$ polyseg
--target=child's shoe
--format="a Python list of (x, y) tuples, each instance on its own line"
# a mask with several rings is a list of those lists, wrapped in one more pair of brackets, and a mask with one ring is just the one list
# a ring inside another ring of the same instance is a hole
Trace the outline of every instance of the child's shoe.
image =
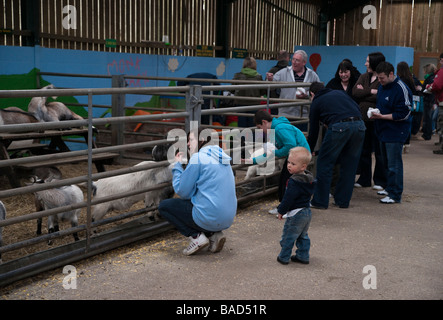
[(296, 262), (303, 264), (309, 264), (309, 261), (301, 260), (295, 255), (294, 255), (292, 256), (291, 257), (291, 261)]
[(277, 256), (277, 261), (282, 264), (284, 265), (288, 265), (290, 263), (282, 260), (281, 260), (279, 256)]

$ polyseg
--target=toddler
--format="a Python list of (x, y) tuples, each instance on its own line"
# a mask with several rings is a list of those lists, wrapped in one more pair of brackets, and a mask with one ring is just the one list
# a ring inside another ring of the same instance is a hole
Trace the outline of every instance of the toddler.
[[(278, 219), (286, 218), (282, 236), (280, 243), (282, 249), (276, 260), (282, 264), (288, 264), (290, 260), (305, 264), (309, 263), (310, 240), (307, 234), (311, 219), (310, 200), (314, 191), (314, 187), (316, 182), (311, 172), (307, 171), (306, 169), (312, 158), (311, 154), (305, 147), (295, 147), (290, 150), (289, 154), (287, 167), (291, 176), (288, 180), (286, 190), (283, 198), (278, 208)], [(296, 254), (291, 257), (294, 242), (297, 248)]]

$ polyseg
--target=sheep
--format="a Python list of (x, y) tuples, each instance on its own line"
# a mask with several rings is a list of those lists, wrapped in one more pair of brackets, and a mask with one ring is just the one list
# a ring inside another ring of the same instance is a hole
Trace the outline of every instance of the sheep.
[[(112, 177), (101, 179), (93, 183), (96, 191), (94, 195), (94, 199), (98, 199), (115, 194), (119, 194), (133, 190), (141, 189), (172, 181), (172, 164), (167, 167), (159, 167)], [(95, 205), (93, 209), (92, 216), (93, 221), (97, 221), (103, 218), (105, 214), (112, 210), (124, 210), (128, 209), (135, 203), (144, 199), (145, 207), (149, 207), (159, 204), (161, 200), (171, 197), (173, 194), (172, 184), (171, 186), (158, 190), (153, 190), (143, 194), (139, 194)], [(168, 147), (158, 145), (152, 151), (154, 161), (146, 161), (139, 163), (135, 166), (145, 165), (157, 161), (166, 160), (167, 150)], [(149, 213), (149, 219), (154, 220), (155, 214)]]
[[(37, 119), (44, 122), (53, 122), (69, 120), (83, 120), (83, 118), (72, 111), (66, 107), (63, 103), (59, 102), (51, 102), (47, 103), (47, 97), (33, 97), (30, 102), (28, 106), (28, 112), (34, 114)], [(41, 89), (42, 90), (55, 89), (54, 85), (51, 84)], [(58, 97), (53, 97), (54, 100)]]
[[(2, 221), (6, 219), (6, 209), (2, 201), (0, 201), (0, 221)], [(2, 235), (3, 228), (1, 227), (0, 227), (0, 248), (3, 244)], [(0, 265), (2, 262), (2, 257), (0, 252)]]
[[(34, 192), (35, 199), (35, 203), (37, 211), (48, 210), (64, 206), (80, 203), (84, 201), (83, 193), (79, 187), (75, 185), (69, 185), (56, 188)], [(48, 234), (59, 231), (58, 221), (70, 221), (72, 227), (78, 226), (78, 215), (81, 210), (81, 208), (48, 216)], [(57, 178), (50, 174), (45, 180), (34, 177), (34, 183), (46, 183), (56, 179)], [(38, 219), (37, 224), (37, 235), (41, 235), (41, 227), (42, 219)], [(80, 240), (76, 231), (73, 235), (75, 241)], [(52, 240), (48, 240), (48, 245), (52, 244)]]
[[(284, 165), (285, 159), (277, 159), (273, 158), (269, 161), (275, 161), (274, 166), (270, 166), (269, 163), (253, 165), (249, 166), (246, 174), (244, 180), (254, 177), (258, 175), (269, 175), (277, 171), (280, 171)], [(258, 156), (263, 155), (266, 151), (269, 153), (275, 150), (275, 146), (270, 143), (266, 143), (263, 147), (258, 149), (251, 154), (251, 159)]]

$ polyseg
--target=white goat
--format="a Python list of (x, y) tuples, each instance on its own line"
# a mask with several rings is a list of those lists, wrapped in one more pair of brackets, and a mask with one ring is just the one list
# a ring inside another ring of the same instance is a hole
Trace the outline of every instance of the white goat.
[[(75, 185), (69, 185), (51, 189), (39, 191), (34, 193), (35, 197), (35, 202), (37, 211), (47, 210), (79, 203), (84, 201), (83, 193), (79, 187)], [(59, 213), (54, 215), (48, 216), (48, 233), (58, 232), (59, 230), (58, 220), (63, 221), (70, 221), (72, 227), (78, 226), (78, 215), (82, 209), (74, 209), (69, 211)], [(34, 182), (38, 183), (48, 182), (55, 180), (52, 176), (44, 180), (39, 179)], [(37, 234), (41, 235), (41, 226), (42, 220), (38, 218), (37, 225)], [(75, 241), (79, 240), (78, 234), (74, 232), (73, 236)], [(47, 244), (53, 244), (50, 239)]]
[[(130, 191), (142, 189), (172, 181), (172, 164), (167, 167), (159, 167), (112, 177), (101, 179), (94, 183), (96, 191), (93, 199), (97, 199)], [(159, 204), (161, 200), (171, 197), (173, 190), (172, 186), (155, 190), (95, 205), (92, 214), (93, 221), (97, 221), (103, 218), (105, 214), (112, 210), (124, 210), (129, 209), (135, 203), (144, 199), (145, 207), (149, 207)], [(144, 165), (150, 163), (155, 163), (155, 161), (144, 161), (135, 166)], [(149, 212), (149, 218), (154, 219), (154, 215)]]
[[(276, 159), (273, 157), (267, 162), (263, 164), (258, 164), (249, 166), (246, 174), (244, 180), (254, 177), (258, 175), (270, 175), (275, 172), (281, 170), (283, 165), (284, 165), (285, 159)], [(251, 159), (262, 155), (266, 152), (268, 154), (276, 149), (274, 145), (268, 142), (263, 147), (258, 149), (252, 153), (250, 157)], [(274, 166), (268, 162), (270, 161), (274, 161)]]
[[(6, 209), (2, 201), (0, 201), (0, 221), (2, 221), (6, 219)], [(3, 244), (2, 235), (3, 228), (1, 227), (0, 227), (0, 248)], [(1, 254), (0, 252), (0, 264), (2, 263), (2, 259)]]
[[(33, 97), (30, 102), (28, 106), (28, 112), (34, 114), (36, 118), (41, 121), (48, 122), (53, 122), (69, 120), (83, 120), (83, 118), (72, 111), (68, 108), (61, 102), (53, 102), (47, 103), (47, 97)], [(51, 84), (41, 89), (42, 90), (54, 89), (54, 85)], [(54, 100), (58, 97), (53, 97)]]

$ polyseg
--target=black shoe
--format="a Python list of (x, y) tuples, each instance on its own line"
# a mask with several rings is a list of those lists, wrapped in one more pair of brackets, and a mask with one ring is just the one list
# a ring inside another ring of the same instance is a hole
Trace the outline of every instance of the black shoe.
[(316, 209), (324, 210), (328, 209), (326, 207), (318, 206), (314, 204), (310, 203), (310, 207)]
[(302, 260), (298, 259), (296, 255), (292, 255), (294, 256), (291, 256), (291, 261), (296, 262), (303, 264), (309, 264), (309, 261)]
[(436, 154), (443, 154), (443, 150), (434, 150), (433, 153)]
[(288, 265), (289, 263), (290, 262), (286, 262), (280, 259), (278, 255), (277, 260), (278, 262), (284, 265)]
[(334, 202), (333, 205), (340, 208), (347, 208), (350, 206), (340, 205)]

